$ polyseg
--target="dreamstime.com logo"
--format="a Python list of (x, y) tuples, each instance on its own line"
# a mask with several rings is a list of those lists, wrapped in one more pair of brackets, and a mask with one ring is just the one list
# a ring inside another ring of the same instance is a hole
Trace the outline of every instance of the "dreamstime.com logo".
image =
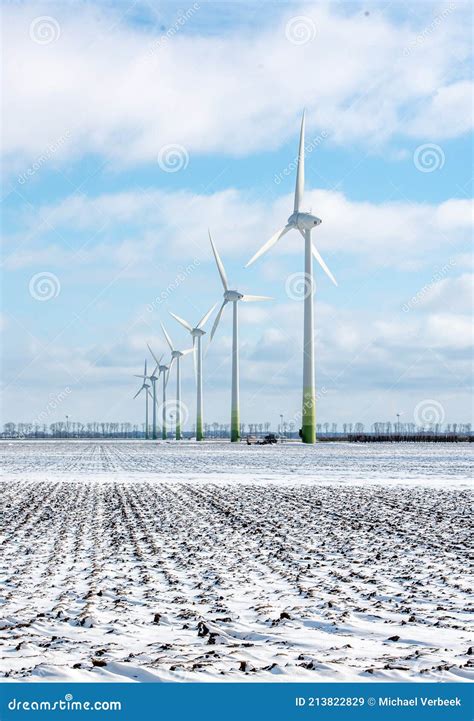
[(161, 420), (164, 414), (167, 425), (173, 427), (175, 426), (179, 417), (179, 422), (181, 429), (186, 425), (189, 418), (189, 408), (181, 401), (177, 402), (176, 400), (169, 400), (159, 406), (157, 410), (157, 417)]
[(292, 300), (299, 301), (304, 300), (313, 294), (314, 290), (314, 281), (312, 281), (311, 276), (303, 272), (296, 272), (288, 276), (285, 283), (285, 291), (288, 297)]
[(296, 426), (297, 428), (300, 426), (305, 412), (315, 409), (318, 401), (325, 396), (328, 391), (326, 387), (322, 386), (316, 393), (313, 399), (305, 400), (302, 409), (298, 411), (287, 421), (289, 426)]
[(171, 296), (180, 286), (200, 265), (199, 259), (195, 258), (192, 263), (189, 264), (185, 267), (179, 266), (177, 275), (175, 277), (160, 294), (151, 303), (146, 306), (146, 308), (149, 313), (153, 312), (155, 308), (166, 302)]
[(35, 300), (44, 302), (55, 298), (60, 295), (61, 285), (59, 279), (55, 274), (48, 271), (42, 271), (32, 276), (29, 282), (29, 290), (31, 297)]
[(445, 155), (443, 150), (439, 145), (432, 143), (427, 143), (417, 147), (414, 152), (413, 159), (414, 164), (417, 170), (424, 173), (430, 173), (442, 169), (445, 163)]
[[(308, 155), (321, 145), (323, 141), (329, 137), (329, 130), (324, 129), (316, 136), (315, 136), (306, 142), (304, 147), (306, 156)], [(296, 169), (298, 165), (298, 156), (295, 156), (291, 162), (281, 171), (274, 176), (274, 183), (278, 185), (285, 179), (283, 178), (290, 176)]]
[(42, 701), (33, 700), (29, 701), (22, 701), (15, 698), (11, 699), (8, 703), (8, 709), (11, 711), (64, 711), (68, 712), (75, 711), (122, 711), (122, 705), (120, 701), (74, 701), (72, 694), (67, 693), (64, 698), (53, 701), (46, 700)]
[(64, 390), (55, 395), (50, 394), (48, 403), (44, 407), (36, 417), (33, 421), (33, 426), (40, 425), (38, 424), (43, 423), (52, 415), (71, 392), (71, 388), (67, 385)]
[(157, 51), (178, 34), (183, 26), (188, 22), (201, 7), (198, 2), (196, 2), (185, 10), (179, 10), (175, 22), (167, 29), (165, 33), (155, 40), (152, 44), (147, 55), (148, 58), (152, 57), (156, 51)]
[(314, 40), (316, 36), (316, 27), (314, 21), (309, 16), (296, 16), (287, 21), (285, 28), (285, 36), (293, 45), (304, 45)]
[(159, 151), (157, 160), (160, 168), (164, 171), (170, 173), (175, 173), (180, 171), (186, 169), (189, 163), (189, 154), (187, 150), (184, 146), (177, 144), (169, 144), (161, 147)]
[(34, 42), (40, 45), (48, 45), (59, 40), (61, 33), (61, 29), (58, 21), (54, 17), (48, 16), (38, 16), (31, 22), (29, 31), (30, 39)]
[(456, 260), (452, 258), (444, 265), (434, 273), (429, 282), (422, 287), (416, 294), (412, 296), (410, 300), (402, 306), (402, 311), (406, 313), (413, 309), (417, 304), (421, 302), (424, 298), (442, 279), (446, 277), (450, 269), (452, 269), (456, 264)]
[(66, 142), (70, 140), (70, 132), (68, 130), (56, 140), (49, 144), (47, 148), (38, 156), (36, 158), (30, 167), (29, 167), (23, 172), (19, 174), (17, 180), (19, 184), (24, 185), (32, 177), (64, 146)]
[(428, 426), (429, 427), (443, 423), (445, 418), (445, 410), (441, 403), (432, 399), (425, 399), (418, 403), (414, 410), (414, 419), (416, 424), (423, 427)]

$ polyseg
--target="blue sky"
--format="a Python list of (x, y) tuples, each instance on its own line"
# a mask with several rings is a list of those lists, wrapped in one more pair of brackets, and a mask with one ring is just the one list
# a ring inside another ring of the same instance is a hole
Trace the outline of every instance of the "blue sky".
[[(292, 281), (303, 269), (302, 241), (292, 232), (248, 271), (242, 267), (259, 246), (285, 222), (291, 210), (299, 125), (303, 106), (307, 109), (306, 207), (324, 220), (314, 239), (340, 285), (336, 288), (318, 272), (316, 301), (318, 422), (392, 421), (398, 411), (407, 422), (419, 421), (424, 408), (435, 408), (436, 421), (469, 423), (472, 344), (472, 149), (471, 18), (468, 4), (297, 3), (21, 3), (3, 3), (4, 73), (2, 224), (3, 245), (3, 422), (70, 417), (80, 420), (142, 421), (142, 405), (132, 399), (148, 342), (166, 351), (159, 324), (163, 320), (176, 343), (187, 346), (185, 333), (168, 314), (170, 310), (195, 323), (222, 293), (206, 234), (210, 226), (233, 285), (252, 293), (271, 295), (275, 301), (242, 308), (241, 388), (243, 421), (255, 422), (295, 417), (300, 406), (302, 302), (293, 296)], [(230, 312), (222, 323), (206, 357), (206, 420), (229, 422)], [(183, 396), (193, 418), (195, 388), (191, 362), (184, 362)], [(165, 150), (177, 145), (182, 168), (170, 173)], [(49, 408), (66, 387), (67, 397)], [(170, 283), (177, 287), (157, 301)]]

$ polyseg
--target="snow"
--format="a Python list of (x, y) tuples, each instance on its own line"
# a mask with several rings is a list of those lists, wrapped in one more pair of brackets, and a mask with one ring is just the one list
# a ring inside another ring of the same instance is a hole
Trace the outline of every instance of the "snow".
[(472, 679), (473, 658), (468, 630), (472, 611), (472, 594), (465, 572), (472, 529), (471, 503), (472, 452), (468, 444), (317, 444), (314, 448), (296, 444), (260, 447), (213, 442), (203, 444), (126, 441), (17, 441), (0, 443), (3, 467), (0, 572), (0, 676), (5, 680), (50, 681), (459, 681)]

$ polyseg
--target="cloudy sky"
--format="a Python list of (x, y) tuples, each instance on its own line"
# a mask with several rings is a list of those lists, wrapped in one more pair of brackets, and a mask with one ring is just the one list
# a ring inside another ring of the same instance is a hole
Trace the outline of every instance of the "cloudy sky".
[[(167, 350), (158, 324), (163, 321), (177, 346), (189, 347), (189, 337), (167, 313), (172, 310), (194, 324), (223, 295), (206, 232), (210, 226), (233, 288), (274, 297), (274, 301), (241, 307), (241, 417), (247, 424), (295, 417), (300, 405), (303, 306), (299, 293), (303, 261), (302, 238), (292, 232), (248, 271), (243, 266), (259, 246), (285, 222), (292, 209), (298, 134), (302, 109), (307, 111), (306, 208), (323, 219), (313, 238), (340, 285), (336, 289), (318, 269), (316, 302), (318, 422), (394, 421), (397, 412), (408, 423), (434, 411), (436, 421), (469, 422), (472, 288), (472, 112), (470, 4), (461, 2), (419, 3), (163, 2), (3, 2), (3, 83), (2, 148), (4, 173), (2, 195), (3, 294), (2, 313), (4, 398), (1, 421), (34, 421), (59, 397), (46, 422), (64, 419), (142, 422), (142, 402), (133, 400), (149, 341), (159, 353)], [(227, 312), (206, 357), (206, 421), (229, 422), (231, 314)], [(194, 380), (191, 358), (183, 362), (183, 398), (194, 418)]]

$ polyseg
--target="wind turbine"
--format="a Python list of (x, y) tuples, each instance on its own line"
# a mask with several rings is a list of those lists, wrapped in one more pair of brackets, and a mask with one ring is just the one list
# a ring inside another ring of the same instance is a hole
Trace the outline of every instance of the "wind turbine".
[(205, 332), (203, 328), (216, 306), (217, 302), (201, 319), (194, 328), (185, 320), (170, 311), (170, 315), (189, 331), (193, 339), (194, 359), (194, 364), (197, 390), (196, 413), (196, 440), (200, 441), (204, 439), (203, 430), (203, 396), (202, 392), (203, 384), (202, 361), (202, 345), (201, 340)]
[[(151, 382), (152, 386), (153, 409), (152, 410), (152, 436), (153, 440), (157, 440), (156, 415), (156, 401), (157, 403), (156, 394), (156, 383), (159, 379), (160, 373), (159, 369), (163, 354), (162, 355), (159, 361), (156, 361), (156, 366), (149, 378)], [(158, 370), (158, 375), (155, 374)]]
[(140, 388), (133, 398), (137, 398), (140, 393), (145, 389), (145, 439), (149, 439), (149, 434), (148, 415), (149, 417), (148, 408), (148, 398), (150, 394), (149, 390), (150, 386), (146, 381), (151, 377), (147, 375), (147, 361), (145, 358), (144, 369), (144, 373), (141, 375), (134, 374), (136, 375), (134, 377), (142, 378), (143, 382)]
[(244, 294), (236, 290), (229, 289), (227, 276), (221, 259), (213, 242), (211, 235), (209, 230), (209, 236), (217, 267), (224, 289), (224, 300), (215, 319), (210, 338), (211, 342), (219, 324), (224, 308), (229, 302), (233, 302), (233, 330), (232, 353), (232, 385), (231, 408), (231, 442), (237, 442), (240, 438), (240, 419), (239, 396), (239, 359), (238, 336), (238, 301), (247, 302), (273, 300), (269, 297)]
[(180, 363), (181, 357), (193, 352), (194, 348), (187, 349), (183, 351), (174, 348), (171, 339), (162, 323), (161, 326), (167, 342), (171, 351), (171, 361), (169, 367), (169, 373), (175, 360), (176, 362), (176, 379), (177, 383), (176, 388), (176, 425), (175, 436), (176, 440), (182, 440), (181, 427), (181, 386)]
[(307, 443), (315, 443), (315, 394), (314, 349), (313, 301), (314, 291), (313, 256), (334, 284), (337, 285), (336, 280), (311, 240), (311, 231), (322, 223), (321, 219), (301, 210), (304, 191), (305, 129), (305, 112), (303, 112), (300, 135), (297, 172), (293, 211), (285, 226), (274, 234), (257, 252), (249, 261), (245, 267), (249, 266), (274, 246), (280, 238), (293, 229), (298, 230), (305, 239), (305, 283), (304, 316), (303, 378), (302, 417), (302, 442)]
[[(161, 364), (162, 355), (159, 360), (157, 358), (154, 353), (149, 344), (147, 344), (149, 350), (154, 360), (157, 365), (159, 372), (158, 378), (163, 374), (162, 391), (162, 440), (167, 440), (166, 408), (166, 390), (169, 374), (170, 364)], [(156, 368), (154, 372), (156, 372)]]

